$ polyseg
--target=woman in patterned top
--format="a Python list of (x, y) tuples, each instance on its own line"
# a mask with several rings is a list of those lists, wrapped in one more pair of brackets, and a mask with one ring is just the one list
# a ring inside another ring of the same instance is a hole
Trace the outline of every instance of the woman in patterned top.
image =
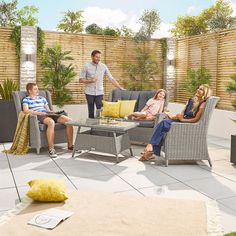
[(143, 161), (147, 161), (151, 159), (152, 159), (153, 154), (160, 156), (161, 146), (166, 133), (170, 130), (172, 122), (176, 122), (195, 123), (199, 121), (204, 110), (207, 98), (211, 95), (211, 90), (209, 86), (210, 85), (204, 84), (200, 85), (196, 92), (194, 97), (189, 99), (183, 111), (180, 113), (174, 116), (168, 113), (166, 113), (168, 119), (165, 119), (158, 123), (154, 130), (153, 134), (149, 142), (149, 143), (141, 154), (142, 154), (141, 158), (138, 160)]
[(127, 116), (125, 119), (136, 120), (154, 120), (156, 115), (159, 113), (163, 112), (164, 104), (166, 96), (166, 91), (163, 89), (159, 89), (156, 93), (154, 97), (148, 100), (143, 109), (139, 112), (135, 112)]
[[(34, 83), (29, 83), (26, 85), (26, 89), (29, 95), (29, 96), (25, 97), (22, 102), (23, 106), (23, 112), (28, 113), (33, 115), (37, 115), (38, 120), (42, 123), (46, 125), (47, 125), (47, 130), (46, 132), (48, 144), (48, 148), (49, 156), (53, 158), (57, 157), (56, 150), (55, 152), (54, 145), (54, 129), (55, 123), (59, 123), (64, 124), (72, 119), (64, 115), (53, 116), (49, 117), (46, 112), (51, 112), (48, 105), (47, 99), (41, 96), (38, 96), (39, 94), (38, 86)], [(68, 150), (73, 150), (73, 127), (71, 126), (66, 126), (66, 130), (68, 146)]]

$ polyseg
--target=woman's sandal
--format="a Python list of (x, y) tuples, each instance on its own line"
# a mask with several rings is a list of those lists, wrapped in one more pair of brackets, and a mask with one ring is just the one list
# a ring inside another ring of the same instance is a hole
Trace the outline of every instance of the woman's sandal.
[(152, 151), (145, 151), (144, 153), (143, 151), (141, 158), (140, 157), (139, 161), (148, 161), (153, 159), (156, 157), (153, 157), (154, 152)]

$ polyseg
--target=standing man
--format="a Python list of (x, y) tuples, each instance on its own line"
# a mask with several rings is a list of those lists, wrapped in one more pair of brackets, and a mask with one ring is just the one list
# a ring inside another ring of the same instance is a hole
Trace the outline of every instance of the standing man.
[(104, 92), (104, 88), (103, 84), (104, 76), (106, 75), (113, 85), (119, 89), (124, 90), (124, 88), (120, 86), (120, 85), (112, 76), (109, 70), (106, 65), (100, 62), (101, 58), (101, 52), (97, 50), (94, 50), (91, 54), (92, 62), (89, 63), (85, 65), (80, 74), (79, 82), (85, 84), (85, 93), (87, 101), (88, 106), (89, 118), (94, 118), (94, 106), (95, 104), (97, 109), (101, 109), (102, 105), (103, 96)]

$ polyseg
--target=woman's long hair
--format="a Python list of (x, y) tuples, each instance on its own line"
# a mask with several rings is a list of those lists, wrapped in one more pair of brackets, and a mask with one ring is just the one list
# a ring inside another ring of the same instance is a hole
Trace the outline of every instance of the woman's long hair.
[(212, 90), (211, 90), (209, 85), (207, 84), (203, 84), (198, 87), (203, 87), (204, 93), (203, 98), (202, 96), (203, 101), (199, 101), (197, 96), (194, 96), (193, 99), (194, 103), (193, 106), (192, 111), (195, 112), (198, 110), (200, 103), (202, 103), (202, 102), (207, 100), (211, 95), (212, 94)]
[(160, 92), (164, 92), (165, 94), (164, 100), (165, 98), (166, 100), (166, 90), (162, 89), (161, 89), (157, 90), (157, 91), (153, 98), (155, 101), (158, 97), (158, 95)]

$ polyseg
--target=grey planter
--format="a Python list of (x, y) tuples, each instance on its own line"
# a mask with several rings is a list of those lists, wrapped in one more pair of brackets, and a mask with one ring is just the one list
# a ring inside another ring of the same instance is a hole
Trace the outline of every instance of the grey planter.
[(0, 118), (0, 142), (8, 142), (13, 141), (15, 131), (17, 123), (17, 116), (15, 108), (15, 105), (13, 100), (0, 100), (0, 109), (1, 113)]
[(231, 155), (230, 159), (231, 163), (232, 163), (236, 164), (236, 135), (231, 135)]

